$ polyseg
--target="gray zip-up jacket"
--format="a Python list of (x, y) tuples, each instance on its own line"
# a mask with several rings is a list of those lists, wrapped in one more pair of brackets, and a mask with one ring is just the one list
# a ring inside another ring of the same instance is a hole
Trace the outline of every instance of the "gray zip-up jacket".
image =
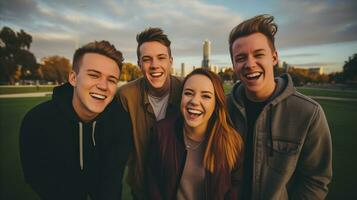
[[(323, 199), (327, 196), (328, 189), (327, 185), (330, 183), (332, 176), (332, 145), (330, 132), (325, 115), (320, 105), (313, 100), (297, 92), (293, 85), (291, 78), (288, 74), (285, 74), (276, 79), (277, 88), (269, 102), (262, 110), (255, 123), (252, 148), (253, 148), (253, 155), (252, 195), (252, 199)], [(248, 130), (246, 113), (243, 100), (244, 90), (244, 84), (238, 83), (234, 85), (231, 93), (227, 98), (230, 116), (239, 133), (240, 133), (245, 140)]]

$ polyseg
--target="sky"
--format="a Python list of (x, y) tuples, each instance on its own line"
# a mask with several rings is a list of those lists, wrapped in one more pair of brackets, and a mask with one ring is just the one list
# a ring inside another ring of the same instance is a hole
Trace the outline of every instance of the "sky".
[(71, 60), (75, 49), (91, 41), (107, 40), (123, 53), (126, 62), (137, 63), (136, 52), (136, 34), (149, 27), (161, 27), (170, 39), (175, 68), (179, 69), (183, 62), (189, 70), (193, 66), (200, 66), (202, 61), (202, 47), (204, 40), (211, 40), (211, 64), (220, 67), (231, 67), (228, 45), (228, 35), (232, 28), (241, 22), (256, 15), (263, 14), (273, 15), (278, 26), (278, 32), (275, 38), (279, 59), (297, 67), (323, 67), (326, 73), (341, 71), (344, 63), (351, 56), (357, 52), (357, 0), (271, 0), (261, 1), (253, 0), (142, 0), (0, 0), (0, 27), (7, 26), (17, 32), (22, 29), (33, 37), (33, 42), (30, 49), (39, 61), (46, 56), (58, 55), (66, 57)]

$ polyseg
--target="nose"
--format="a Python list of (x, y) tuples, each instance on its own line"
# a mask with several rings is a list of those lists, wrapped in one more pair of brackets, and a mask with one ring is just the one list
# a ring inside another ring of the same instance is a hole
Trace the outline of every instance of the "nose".
[(195, 105), (199, 105), (199, 95), (193, 95), (191, 99), (190, 100), (190, 104)]
[(97, 84), (97, 88), (104, 91), (108, 89), (108, 82), (105, 78), (101, 78)]
[(252, 56), (248, 56), (247, 58), (246, 65), (244, 66), (249, 67), (254, 67), (255, 63), (256, 65), (255, 58)]
[(153, 58), (151, 63), (150, 68), (157, 68), (158, 66), (158, 59), (154, 58)]

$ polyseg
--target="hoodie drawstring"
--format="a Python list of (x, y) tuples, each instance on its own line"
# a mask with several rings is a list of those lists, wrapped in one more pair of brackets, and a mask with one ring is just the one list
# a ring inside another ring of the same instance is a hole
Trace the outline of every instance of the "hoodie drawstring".
[(95, 131), (96, 121), (94, 121), (92, 127), (92, 137), (93, 145), (96, 146), (95, 137)]
[(83, 170), (83, 125), (80, 121), (79, 123), (79, 155), (80, 169)]
[[(84, 167), (84, 163), (83, 148), (83, 126), (82, 122), (79, 122), (79, 158), (80, 168), (82, 171)], [(92, 131), (91, 138), (92, 136), (93, 145), (96, 146), (95, 137), (95, 131), (96, 121), (94, 121), (92, 125)]]

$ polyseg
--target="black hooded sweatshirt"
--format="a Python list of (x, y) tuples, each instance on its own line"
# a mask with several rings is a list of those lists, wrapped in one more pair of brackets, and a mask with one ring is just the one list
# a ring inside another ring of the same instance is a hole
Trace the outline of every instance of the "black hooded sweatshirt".
[(119, 101), (115, 99), (105, 108), (105, 110), (89, 123), (85, 123), (79, 119), (72, 106), (73, 87), (68, 83), (55, 88), (53, 94), (52, 99), (35, 107), (26, 114), (22, 122), (20, 133), (20, 153), (25, 180), (39, 196), (42, 199), (86, 199), (89, 195), (92, 200), (121, 199), (122, 183), (122, 179), (127, 159), (132, 147), (131, 124), (129, 115), (122, 107)]

